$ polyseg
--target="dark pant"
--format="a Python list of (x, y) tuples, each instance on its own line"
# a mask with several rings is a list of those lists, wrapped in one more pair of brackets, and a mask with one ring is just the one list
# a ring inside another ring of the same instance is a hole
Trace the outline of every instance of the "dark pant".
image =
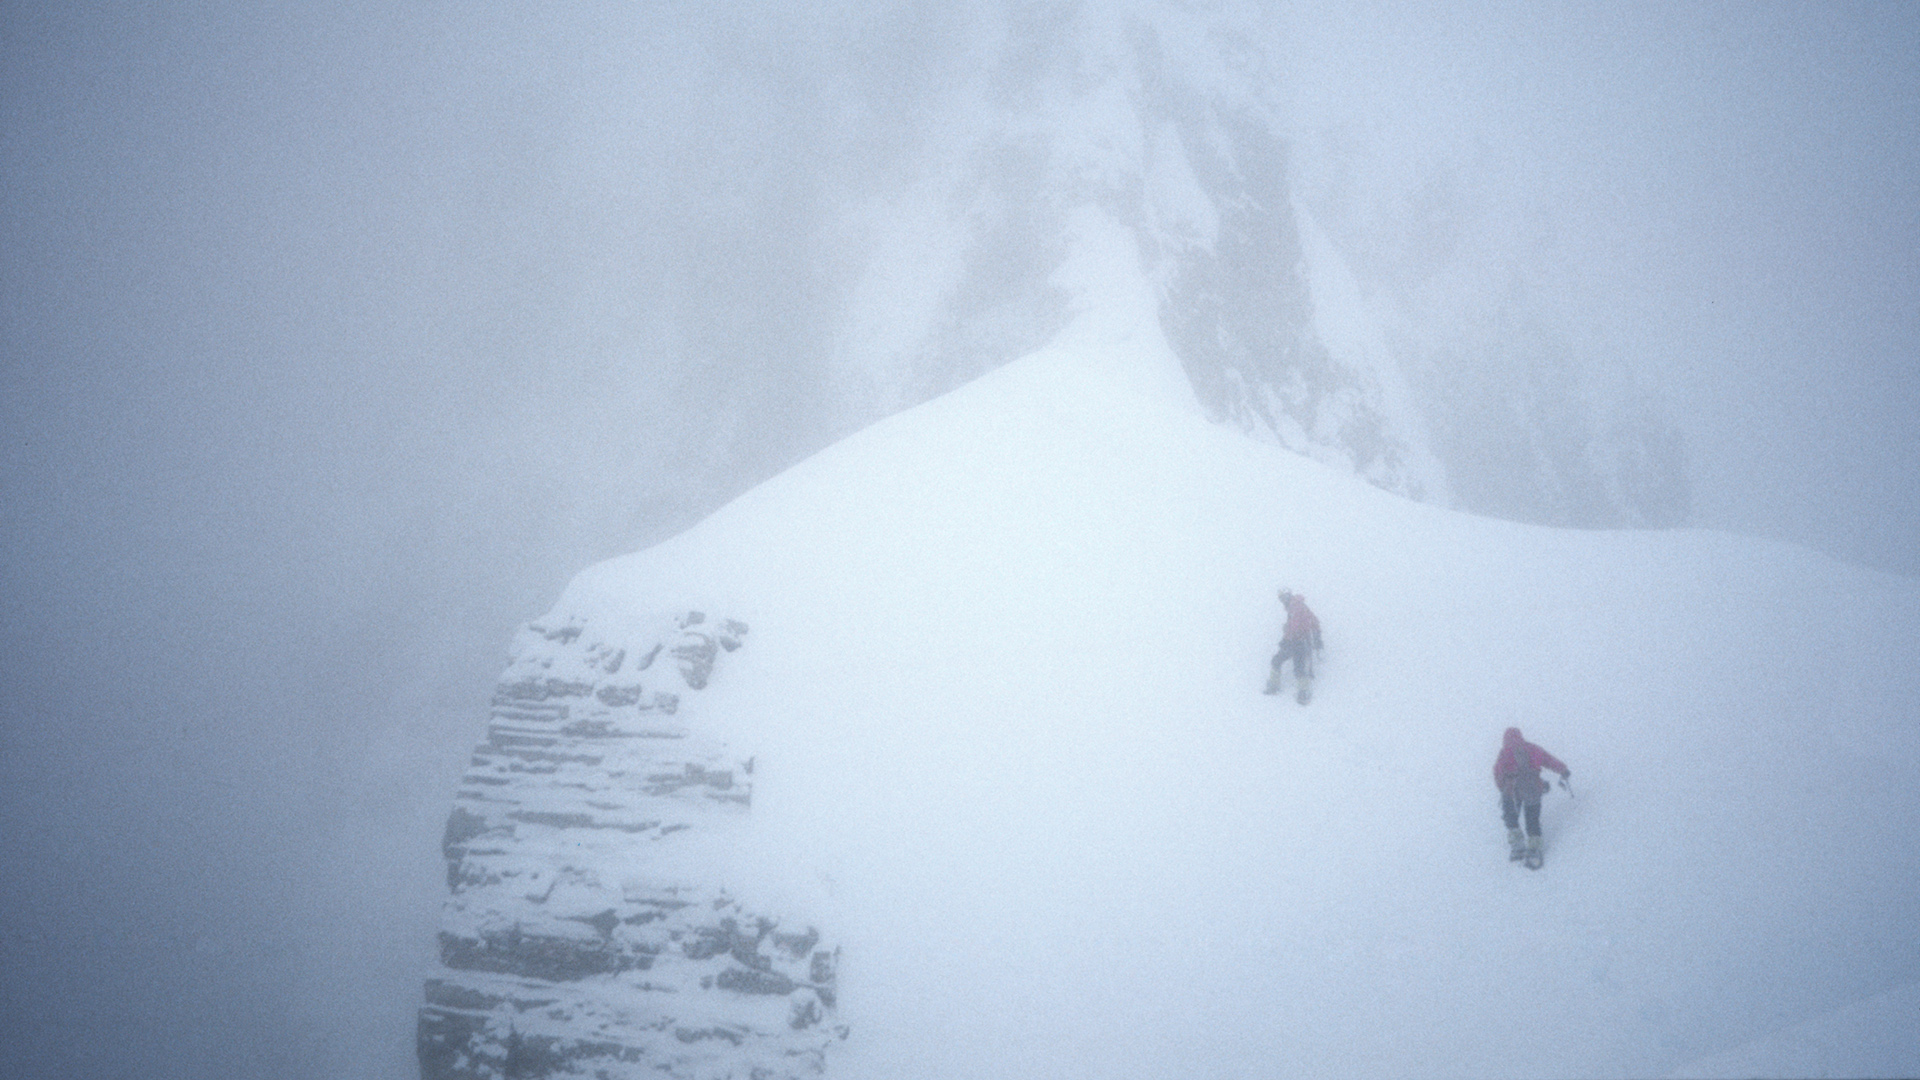
[(1290, 656), (1294, 666), (1294, 675), (1296, 679), (1312, 677), (1312, 654), (1311, 643), (1304, 639), (1283, 640), (1272, 661), (1272, 667), (1276, 676), (1280, 674)]
[(1501, 804), (1503, 820), (1508, 829), (1518, 829), (1521, 811), (1524, 807), (1526, 823), (1526, 831), (1529, 836), (1541, 836), (1540, 819), (1541, 802), (1538, 796), (1524, 801), (1518, 800), (1512, 792), (1503, 791)]

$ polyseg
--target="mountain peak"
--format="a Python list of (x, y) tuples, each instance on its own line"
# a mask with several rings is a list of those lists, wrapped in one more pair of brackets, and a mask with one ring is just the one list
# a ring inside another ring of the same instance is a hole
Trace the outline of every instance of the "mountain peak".
[(1278, 32), (1245, 6), (1136, 4), (1112, 10), (1085, 7), (997, 13), (982, 40), (978, 82), (947, 93), (946, 122), (919, 144), (904, 186), (879, 186), (847, 212), (848, 234), (863, 237), (857, 281), (836, 321), (833, 368), (853, 414), (865, 418), (927, 399), (1050, 341), (1072, 320), (1056, 279), (1089, 206), (1131, 234), (1147, 289), (1128, 294), (1156, 319), (1203, 412), (1217, 422), (1360, 475), (1375, 485), (1413, 498), (1519, 520), (1586, 526), (1679, 524), (1688, 508), (1684, 450), (1655, 402), (1622, 377), (1587, 378), (1587, 367), (1620, 368), (1580, 353), (1544, 309), (1520, 301), (1492, 315), (1493, 338), (1430, 325), (1435, 313), (1359, 282), (1338, 242), (1314, 222), (1293, 175), (1291, 137), (1271, 56)]

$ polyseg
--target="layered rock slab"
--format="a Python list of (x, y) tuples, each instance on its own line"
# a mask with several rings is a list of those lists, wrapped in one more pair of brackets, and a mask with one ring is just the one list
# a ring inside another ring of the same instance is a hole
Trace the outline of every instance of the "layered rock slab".
[(827, 1047), (844, 1033), (833, 1024), (836, 951), (812, 925), (791, 925), (730, 891), (719, 871), (723, 855), (750, 825), (753, 761), (702, 727), (699, 696), (726, 657), (743, 646), (747, 626), (686, 611), (637, 640), (607, 641), (585, 623), (531, 624), (516, 642), (513, 659), (496, 688), (488, 734), (462, 777), (443, 840), (449, 891), (439, 934), (439, 965), (427, 981), (417, 1029), (422, 1080), (565, 1077), (762, 1080), (823, 1075)]

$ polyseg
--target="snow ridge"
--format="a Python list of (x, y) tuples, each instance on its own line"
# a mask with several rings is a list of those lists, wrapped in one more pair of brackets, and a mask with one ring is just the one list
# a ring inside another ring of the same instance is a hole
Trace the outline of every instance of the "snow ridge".
[[(1859, 1056), (1835, 1041), (1794, 1040), (1796, 1057), (1767, 1058), (1770, 1036), (1873, 999), (1897, 1012), (1920, 969), (1920, 854), (1912, 847), (1920, 806), (1886, 786), (1920, 766), (1920, 679), (1907, 655), (1920, 633), (1920, 582), (1857, 570), (1795, 548), (1709, 533), (1568, 531), (1471, 517), (1387, 495), (1349, 474), (1208, 422), (1168, 370), (1167, 342), (1128, 311), (1148, 279), (1119, 226), (1088, 209), (1056, 285), (1076, 320), (1054, 345), (849, 437), (743, 496), (673, 540), (582, 572), (540, 626), (592, 626), (599, 641), (643, 638), (666, 597), (737, 617), (755, 636), (700, 692), (704, 732), (754, 762), (752, 813), (703, 854), (702, 879), (790, 926), (830, 927), (839, 960), (820, 1067), (835, 1077), (1649, 1076), (1732, 1060), (1761, 1075), (1773, 1060), (1852, 1074), (1920, 1069), (1912, 1026)], [(1544, 870), (1509, 864), (1489, 768), (1509, 724), (1572, 765), (1576, 798), (1549, 796)], [(1278, 630), (1277, 586), (1303, 591), (1326, 624), (1328, 649), (1311, 707), (1259, 693)]]

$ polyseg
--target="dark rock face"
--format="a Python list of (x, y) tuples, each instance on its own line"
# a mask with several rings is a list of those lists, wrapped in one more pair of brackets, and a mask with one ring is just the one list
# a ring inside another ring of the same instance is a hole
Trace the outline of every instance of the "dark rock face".
[(599, 642), (587, 625), (529, 626), (496, 693), (489, 733), (463, 778), (443, 839), (450, 894), (439, 935), (440, 968), (426, 983), (417, 1044), (423, 1080), (567, 1077), (773, 1080), (823, 1075), (827, 1050), (844, 1032), (832, 1024), (837, 953), (814, 926), (792, 926), (718, 885), (710, 855), (748, 826), (753, 762), (697, 730), (697, 708), (682, 709), (682, 693), (708, 686), (722, 657), (742, 647), (748, 626), (692, 612), (664, 622), (657, 641)]
[(1188, 151), (1193, 176), (1219, 217), (1213, 243), (1165, 244), (1166, 275), (1161, 308), (1162, 324), (1189, 377), (1197, 400), (1210, 417), (1314, 457), (1340, 462), (1379, 487), (1420, 499), (1428, 497), (1421, 478), (1408, 462), (1410, 452), (1398, 420), (1388, 412), (1375, 374), (1337, 359), (1319, 337), (1296, 212), (1292, 204), (1287, 147), (1270, 125), (1255, 113), (1205, 103), (1169, 90), (1164, 105)]

